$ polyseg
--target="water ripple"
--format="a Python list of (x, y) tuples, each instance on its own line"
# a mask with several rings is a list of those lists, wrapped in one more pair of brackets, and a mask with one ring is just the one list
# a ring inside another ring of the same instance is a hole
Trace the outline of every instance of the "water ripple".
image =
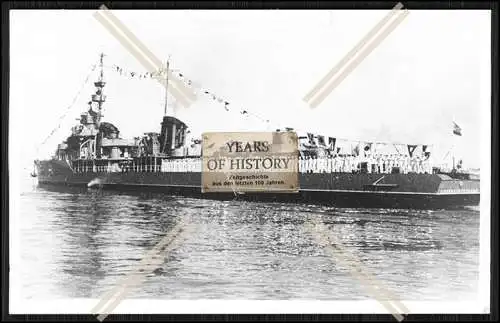
[(362, 284), (351, 275), (350, 269), (327, 254), (303, 226), (314, 217), (319, 217), (349, 254), (353, 255), (387, 288), (397, 295), (406, 299), (422, 300), (474, 298), (477, 290), (479, 235), (479, 211), (474, 209), (442, 211), (368, 209), (343, 209), (323, 206), (235, 201), (213, 201), (140, 193), (136, 194), (80, 189), (55, 189), (37, 188), (26, 190), (21, 196), (21, 230), (23, 295), (31, 298), (100, 297), (129, 272), (133, 266), (182, 219), (188, 219), (192, 226), (191, 234), (166, 256), (161, 265), (148, 275), (143, 284), (133, 292), (134, 297), (177, 299), (335, 299), (352, 300), (366, 297)]

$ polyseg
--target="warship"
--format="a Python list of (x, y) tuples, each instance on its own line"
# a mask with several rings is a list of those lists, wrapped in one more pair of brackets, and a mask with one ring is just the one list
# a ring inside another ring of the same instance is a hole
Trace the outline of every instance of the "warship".
[[(57, 148), (51, 159), (35, 160), (32, 176), (37, 177), (39, 185), (83, 186), (89, 188), (141, 191), (150, 190), (166, 194), (208, 199), (239, 199), (257, 201), (270, 201), (294, 203), (314, 203), (331, 205), (335, 207), (426, 209), (444, 209), (478, 205), (480, 200), (480, 179), (461, 170), (459, 164), (446, 171), (432, 164), (431, 154), (424, 145), (417, 154), (414, 146), (408, 145), (408, 153), (386, 154), (373, 151), (370, 144), (358, 146), (352, 151), (345, 151), (335, 146), (335, 138), (328, 138), (310, 133), (298, 134), (299, 144), (299, 191), (292, 193), (274, 193), (270, 192), (248, 193), (228, 192), (202, 193), (202, 140), (186, 138), (190, 131), (186, 123), (172, 115), (168, 115), (165, 102), (165, 113), (159, 127), (159, 132), (150, 132), (131, 139), (121, 138), (119, 129), (111, 123), (103, 120), (102, 109), (106, 100), (103, 61), (102, 53), (99, 62), (100, 69), (88, 107), (80, 116), (79, 123), (71, 128), (71, 133)], [(168, 96), (168, 66), (165, 92), (165, 101)], [(294, 131), (293, 127), (275, 131)]]

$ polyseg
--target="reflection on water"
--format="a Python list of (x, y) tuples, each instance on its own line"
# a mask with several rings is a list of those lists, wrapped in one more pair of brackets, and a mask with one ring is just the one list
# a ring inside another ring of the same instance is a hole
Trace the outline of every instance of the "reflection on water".
[(478, 210), (426, 211), (371, 209), (340, 209), (310, 205), (203, 200), (147, 194), (121, 194), (117, 192), (77, 189), (34, 188), (26, 190), (21, 197), (21, 221), (22, 296), (28, 298), (101, 297), (130, 271), (133, 266), (182, 218), (192, 225), (191, 232), (176, 249), (165, 255), (164, 263), (129, 295), (138, 298), (184, 299), (359, 299), (369, 296), (349, 271), (319, 247), (304, 225), (311, 217), (320, 217), (339, 241), (387, 288), (402, 299), (425, 300), (472, 299), (477, 291), (479, 236), (479, 214)]

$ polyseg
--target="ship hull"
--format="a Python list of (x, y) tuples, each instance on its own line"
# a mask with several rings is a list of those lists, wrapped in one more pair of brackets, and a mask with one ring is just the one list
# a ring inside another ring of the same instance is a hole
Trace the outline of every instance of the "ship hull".
[(101, 189), (110, 189), (122, 191), (144, 191), (159, 192), (166, 195), (175, 195), (199, 198), (225, 200), (239, 199), (253, 201), (265, 201), (299, 203), (315, 203), (343, 207), (383, 208), (426, 209), (447, 209), (478, 205), (480, 200), (479, 186), (480, 180), (473, 180), (453, 179), (446, 175), (428, 174), (362, 174), (340, 173), (306, 173), (299, 176), (300, 188), (298, 193), (240, 193), (236, 192), (218, 193), (201, 193), (201, 172), (139, 172), (117, 173), (75, 173), (64, 164), (58, 161), (41, 162), (38, 179), (39, 184), (46, 185), (80, 186)]
[[(469, 206), (478, 206), (480, 199), (479, 194), (408, 194), (377, 192), (373, 193), (350, 191), (345, 192), (331, 191), (301, 190), (297, 193), (292, 194), (286, 193), (281, 194), (277, 193), (202, 193), (200, 188), (184, 186), (152, 185), (140, 185), (124, 183), (117, 184), (113, 183), (91, 188), (89, 189), (107, 189), (125, 192), (149, 192), (160, 193), (171, 196), (178, 196), (217, 200), (235, 200), (308, 204), (312, 203), (337, 207), (354, 208), (383, 208), (406, 209), (454, 209)], [(87, 187), (79, 183), (56, 183), (44, 181), (40, 182), (41, 186), (65, 185)]]

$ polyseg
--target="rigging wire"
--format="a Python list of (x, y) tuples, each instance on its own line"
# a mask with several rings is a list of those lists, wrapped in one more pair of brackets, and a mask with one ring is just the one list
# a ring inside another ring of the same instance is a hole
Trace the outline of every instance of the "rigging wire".
[(80, 96), (83, 90), (88, 82), (90, 78), (90, 77), (95, 70), (97, 66), (97, 64), (92, 64), (91, 69), (85, 79), (82, 85), (76, 94), (72, 101), (61, 116), (58, 118), (59, 122), (57, 126), (53, 129), (43, 142), (38, 145), (37, 148), (37, 154), (38, 154), (40, 147), (44, 145), (60, 128), (62, 124), (63, 119), (67, 116), (69, 112), (76, 102)]

